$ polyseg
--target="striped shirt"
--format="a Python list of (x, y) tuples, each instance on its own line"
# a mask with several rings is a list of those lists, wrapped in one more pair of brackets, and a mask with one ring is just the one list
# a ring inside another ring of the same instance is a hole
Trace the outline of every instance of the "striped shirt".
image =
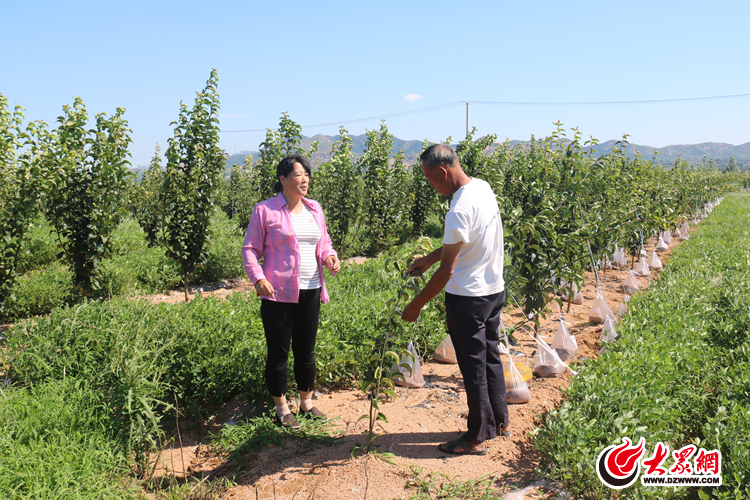
[(315, 256), (315, 249), (321, 237), (320, 229), (316, 223), (312, 212), (303, 204), (303, 210), (298, 214), (291, 213), (292, 222), (299, 247), (300, 262), (299, 273), (299, 288), (302, 290), (308, 290), (315, 289), (320, 287), (320, 281), (318, 275), (318, 268)]

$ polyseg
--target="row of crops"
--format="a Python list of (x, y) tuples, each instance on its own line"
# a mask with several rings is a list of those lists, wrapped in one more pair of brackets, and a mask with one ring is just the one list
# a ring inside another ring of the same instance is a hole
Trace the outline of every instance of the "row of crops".
[[(144, 456), (163, 440), (165, 424), (178, 415), (199, 418), (243, 391), (255, 401), (262, 401), (264, 345), (256, 297), (236, 294), (223, 301), (207, 298), (167, 306), (133, 298), (170, 288), (243, 276), (239, 251), (253, 204), (271, 195), (275, 165), (285, 155), (302, 151), (300, 128), (284, 113), (277, 131), (269, 131), (257, 158), (233, 169), (228, 179), (223, 178), (225, 153), (218, 148), (218, 81), (214, 72), (192, 107), (182, 106), (163, 160), (158, 151), (141, 181), (128, 174), (129, 131), (121, 108), (111, 117), (99, 113), (91, 130), (83, 102), (65, 107), (55, 130), (36, 122), (24, 127), (21, 108), (11, 111), (0, 94), (0, 318), (17, 324), (2, 332), (0, 424), (0, 456), (26, 457), (21, 462), (0, 461), (0, 497), (77, 498), (119, 498), (134, 494), (131, 470), (143, 472)], [(542, 317), (561, 282), (582, 286), (584, 272), (613, 252), (615, 243), (637, 257), (644, 241), (657, 231), (674, 228), (702, 212), (707, 203), (748, 183), (747, 174), (727, 174), (678, 162), (671, 170), (641, 157), (627, 158), (623, 148), (596, 152), (596, 140), (584, 141), (576, 129), (569, 138), (560, 123), (553, 134), (526, 147), (495, 143), (496, 136), (468, 137), (455, 146), (466, 173), (487, 180), (496, 192), (503, 216), (506, 236), (506, 278), (511, 296), (534, 318)], [(407, 165), (402, 153), (392, 151), (393, 137), (385, 125), (369, 133), (365, 154), (356, 159), (344, 128), (329, 162), (316, 166), (309, 195), (323, 205), (332, 237), (342, 256), (364, 254), (377, 257), (360, 266), (350, 265), (330, 281), (332, 303), (323, 308), (318, 343), (319, 387), (353, 387), (359, 379), (371, 377), (374, 363), (366, 363), (378, 342), (377, 326), (389, 315), (385, 302), (402, 283), (398, 272), (384, 264), (395, 257), (404, 260), (415, 250), (420, 235), (440, 236), (447, 203), (430, 188), (417, 165)], [(424, 311), (414, 335), (420, 353), (430, 353), (445, 335), (438, 308), (432, 305)], [(108, 452), (95, 460), (80, 460), (93, 447)], [(56, 467), (70, 474), (44, 473)]]
[[(621, 444), (620, 437), (629, 437), (634, 443), (645, 437), (649, 454), (660, 441), (674, 451), (693, 443), (698, 448), (721, 451), (723, 487), (702, 489), (699, 498), (748, 498), (750, 492), (750, 329), (750, 195), (737, 193), (729, 196), (673, 255), (655, 286), (631, 299), (628, 315), (618, 325), (618, 341), (608, 346), (597, 362), (584, 365), (566, 393), (566, 403), (548, 416), (536, 441), (548, 458), (547, 473), (561, 481), (575, 498), (685, 498), (695, 494), (695, 490), (682, 487), (664, 488), (646, 487), (639, 483), (621, 490), (610, 490), (597, 478), (596, 463), (598, 453), (609, 444)], [(674, 464), (674, 457), (665, 460), (666, 468)]]

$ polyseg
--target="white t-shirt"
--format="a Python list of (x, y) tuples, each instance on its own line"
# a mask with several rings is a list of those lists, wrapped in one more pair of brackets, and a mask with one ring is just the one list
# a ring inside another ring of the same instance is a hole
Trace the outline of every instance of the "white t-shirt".
[(292, 214), (291, 217), (293, 226), (298, 243), (300, 255), (299, 270), (299, 289), (304, 290), (315, 289), (320, 287), (318, 266), (316, 256), (316, 247), (321, 237), (321, 232), (316, 222), (312, 213), (304, 204), (302, 210), (298, 215)]
[(470, 182), (455, 192), (449, 211), (446, 215), (443, 244), (451, 244), (463, 242), (453, 274), (446, 286), (446, 291), (456, 295), (481, 297), (504, 291), (503, 268), (504, 250), (502, 222), (496, 198), (489, 184), (481, 179), (471, 178)]

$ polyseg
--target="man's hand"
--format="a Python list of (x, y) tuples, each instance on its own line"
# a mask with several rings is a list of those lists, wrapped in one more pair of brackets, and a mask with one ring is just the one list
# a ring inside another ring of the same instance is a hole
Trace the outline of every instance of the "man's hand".
[(433, 264), (429, 258), (429, 256), (425, 256), (415, 260), (408, 268), (408, 274), (413, 275), (424, 274)]
[(340, 270), (340, 262), (337, 256), (333, 255), (329, 255), (324, 261), (329, 270), (333, 274), (337, 274)]
[(421, 306), (416, 305), (413, 301), (406, 305), (403, 312), (401, 317), (404, 321), (411, 322), (415, 322), (418, 318), (421, 311)]
[(430, 265), (435, 262), (440, 261), (441, 265), (422, 289), (404, 309), (402, 315), (402, 319), (409, 322), (416, 321), (422, 308), (443, 289), (452, 276), (463, 242), (457, 243), (444, 245), (427, 256), (417, 260), (409, 269), (418, 269), (421, 264), (419, 261), (426, 259)]
[(441, 261), (442, 250), (442, 246), (429, 254), (423, 257), (417, 259), (409, 266), (408, 271), (408, 275), (424, 274), (435, 263)]
[(255, 284), (255, 290), (259, 296), (265, 296), (274, 297), (275, 291), (273, 287), (269, 281), (265, 279), (259, 279)]

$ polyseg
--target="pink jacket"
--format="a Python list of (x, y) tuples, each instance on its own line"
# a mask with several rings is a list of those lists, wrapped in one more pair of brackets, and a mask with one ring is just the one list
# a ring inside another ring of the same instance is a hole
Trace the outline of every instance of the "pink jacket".
[[(299, 295), (299, 247), (285, 198), (280, 194), (257, 204), (251, 217), (243, 247), (243, 261), (248, 277), (254, 285), (261, 279), (268, 279), (275, 291), (275, 297), (261, 296), (261, 298), (280, 302), (297, 303)], [(302, 202), (310, 209), (321, 231), (321, 238), (316, 247), (316, 251), (321, 289), (321, 303), (329, 303), (329, 298), (325, 284), (323, 268), (325, 259), (331, 255), (337, 255), (333, 248), (326, 226), (323, 212), (319, 204), (315, 201), (302, 198)], [(258, 264), (262, 255), (263, 265)]]

